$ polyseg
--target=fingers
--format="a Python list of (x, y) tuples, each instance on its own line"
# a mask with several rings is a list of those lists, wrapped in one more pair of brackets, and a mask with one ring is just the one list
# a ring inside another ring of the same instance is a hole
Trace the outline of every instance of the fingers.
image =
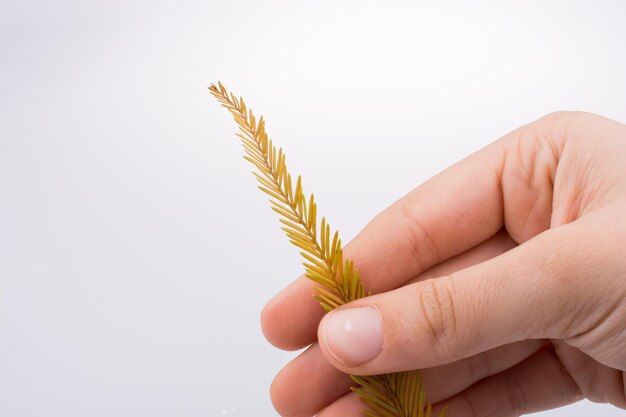
[(320, 345), (327, 359), (344, 372), (360, 375), (378, 374), (411, 369), (420, 369), (452, 362), (515, 341), (536, 338), (565, 338), (582, 331), (582, 326), (595, 324), (607, 314), (611, 304), (602, 304), (607, 291), (597, 283), (593, 287), (586, 278), (597, 272), (593, 261), (582, 264), (579, 259), (589, 255), (588, 246), (576, 244), (577, 236), (586, 236), (589, 241), (594, 224), (577, 222), (548, 231), (521, 245), (497, 257), (447, 276), (420, 282), (351, 303), (327, 314), (319, 326)]
[(273, 345), (284, 350), (297, 350), (309, 345), (315, 341), (318, 325), (325, 312), (318, 301), (311, 296), (316, 293), (314, 289), (315, 283), (302, 276), (294, 281), (268, 302), (261, 312), (261, 325), (264, 336)]
[[(309, 416), (313, 415), (348, 392), (350, 387), (354, 385), (352, 379), (329, 364), (322, 355), (317, 343), (311, 347), (285, 367), (274, 380), (271, 390), (272, 403), (282, 416)], [(525, 359), (542, 346), (543, 342), (539, 340), (530, 340), (500, 347), (461, 361), (442, 366), (421, 370), (429, 400), (436, 402), (460, 392), (477, 381), (506, 369)]]
[(362, 410), (367, 409), (365, 405), (360, 400), (358, 396), (353, 392), (349, 392), (325, 408), (316, 415), (316, 417), (335, 417), (339, 416), (344, 417), (361, 417), (364, 415)]
[[(353, 260), (367, 289), (375, 294), (397, 288), (428, 269), (483, 242), (504, 226), (516, 242), (523, 242), (549, 227), (554, 176), (568, 120), (553, 118), (545, 118), (512, 132), (478, 152), (447, 169), (400, 199), (374, 218), (345, 248), (345, 258)], [(312, 331), (321, 316), (310, 299), (313, 292), (310, 285), (300, 282), (289, 288), (287, 294), (280, 294), (263, 310), (262, 321), (264, 333), (273, 344), (286, 349), (296, 349), (309, 343), (315, 338)], [(299, 326), (293, 326), (289, 319), (282, 321), (283, 315), (298, 318)]]
[(460, 254), (430, 268), (407, 282), (408, 284), (448, 275), (471, 266), (488, 260), (504, 253), (518, 245), (509, 235), (504, 228), (492, 237), (478, 245)]
[[(305, 277), (301, 277), (289, 285), (268, 303), (261, 314), (262, 328), (266, 338), (276, 346), (288, 350), (299, 349), (316, 341), (318, 325), (325, 312), (316, 300), (312, 298), (314, 284)], [(409, 283), (445, 275), (489, 259), (503, 253), (517, 245), (503, 228), (493, 236), (480, 244), (460, 254), (434, 266), (408, 281)]]
[(328, 363), (323, 356), (316, 343), (314, 344), (282, 369), (273, 382), (270, 389), (270, 396), (274, 407), (282, 417), (310, 417), (325, 406), (334, 401), (346, 393), (354, 383), (349, 375), (342, 373)]
[[(562, 367), (549, 347), (539, 351), (527, 359), (513, 367), (490, 377), (481, 380), (460, 393), (444, 399), (433, 407), (433, 416), (438, 416), (443, 406), (448, 407), (448, 415), (456, 417), (477, 417), (481, 416), (500, 417), (515, 417), (524, 414), (557, 407), (575, 402), (583, 398), (577, 386)], [(355, 393), (348, 393), (322, 410), (317, 417), (331, 417), (335, 416), (354, 417), (362, 416), (363, 405)], [(432, 400), (429, 389), (425, 389), (428, 402)]]
[(495, 348), (456, 362), (440, 366), (422, 369), (421, 373), (424, 379), (424, 385), (430, 401), (437, 402), (442, 400), (462, 391), (478, 381), (514, 366), (530, 356), (546, 343), (542, 340), (526, 340)]
[(583, 398), (576, 384), (560, 363), (553, 350), (548, 346), (509, 370), (498, 374), (479, 382), (456, 396), (443, 401), (433, 408), (436, 416), (444, 405), (448, 407), (448, 415), (458, 417), (475, 417), (480, 416), (503, 417), (516, 417), (520, 415), (558, 407), (578, 401)]
[(569, 345), (561, 340), (553, 341), (555, 352), (563, 365), (576, 383), (580, 389), (584, 397), (594, 402), (609, 403), (626, 410), (626, 372), (604, 365), (595, 360), (579, 350)]

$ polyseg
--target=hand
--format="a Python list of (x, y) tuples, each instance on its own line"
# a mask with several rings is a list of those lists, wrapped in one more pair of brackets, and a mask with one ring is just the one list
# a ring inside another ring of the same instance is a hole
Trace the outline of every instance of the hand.
[(270, 343), (287, 350), (312, 345), (278, 374), (271, 388), (272, 402), (282, 416), (361, 416), (362, 403), (348, 389), (353, 383), (347, 374), (367, 375), (421, 368), (428, 399), (435, 404), (436, 416), (441, 405), (448, 405), (450, 417), (511, 416), (557, 407), (586, 398), (626, 409), (626, 126), (593, 114), (564, 112), (552, 114), (516, 130), (422, 184), (374, 218), (345, 249), (345, 258), (354, 260), (365, 284), (375, 295), (344, 306), (323, 317), (323, 310), (313, 298), (312, 283), (302, 276), (270, 301), (262, 313), (262, 327)]

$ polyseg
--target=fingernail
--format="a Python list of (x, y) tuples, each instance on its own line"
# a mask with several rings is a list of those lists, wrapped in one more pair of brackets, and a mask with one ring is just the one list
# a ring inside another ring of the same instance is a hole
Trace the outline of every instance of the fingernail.
[(350, 367), (363, 364), (375, 358), (381, 352), (383, 339), (381, 318), (378, 311), (372, 307), (359, 307), (331, 312), (323, 320), (321, 332), (326, 346), (334, 358), (343, 364)]

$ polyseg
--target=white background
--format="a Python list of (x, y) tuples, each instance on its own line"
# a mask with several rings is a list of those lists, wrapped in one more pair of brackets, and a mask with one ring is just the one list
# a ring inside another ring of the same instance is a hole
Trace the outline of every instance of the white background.
[[(264, 341), (258, 323), (259, 310), (272, 295), (301, 273), (297, 251), (289, 246), (241, 154), (232, 120), (207, 92), (207, 85), (220, 80), (267, 118), (270, 135), (287, 150), (290, 169), (303, 174), (307, 191), (315, 191), (321, 210), (349, 241), (372, 216), (433, 174), (516, 127), (554, 110), (579, 108), (626, 122), (626, 9), (623, 2), (575, 1), (474, 2), (320, 1), (9, 1), (1, 0), (0, 23), (0, 416), (275, 416), (267, 391), (274, 374), (294, 353), (279, 352)], [(610, 406), (582, 402), (541, 416), (618, 416), (626, 413)]]

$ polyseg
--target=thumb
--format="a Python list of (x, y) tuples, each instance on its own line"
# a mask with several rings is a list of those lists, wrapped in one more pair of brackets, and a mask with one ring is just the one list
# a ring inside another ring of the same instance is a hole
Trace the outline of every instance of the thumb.
[(581, 319), (590, 322), (587, 310), (599, 317), (606, 313), (597, 308), (601, 290), (591, 277), (594, 262), (590, 262), (589, 239), (585, 236), (586, 244), (581, 244), (581, 225), (570, 223), (538, 235), (521, 245), (497, 257), (447, 276), (424, 281), (350, 303), (326, 315), (319, 326), (318, 335), (322, 350), (329, 361), (344, 372), (363, 375), (384, 373), (437, 366), (471, 356), (495, 347), (525, 339), (550, 338), (564, 338), (585, 331), (579, 327)]

